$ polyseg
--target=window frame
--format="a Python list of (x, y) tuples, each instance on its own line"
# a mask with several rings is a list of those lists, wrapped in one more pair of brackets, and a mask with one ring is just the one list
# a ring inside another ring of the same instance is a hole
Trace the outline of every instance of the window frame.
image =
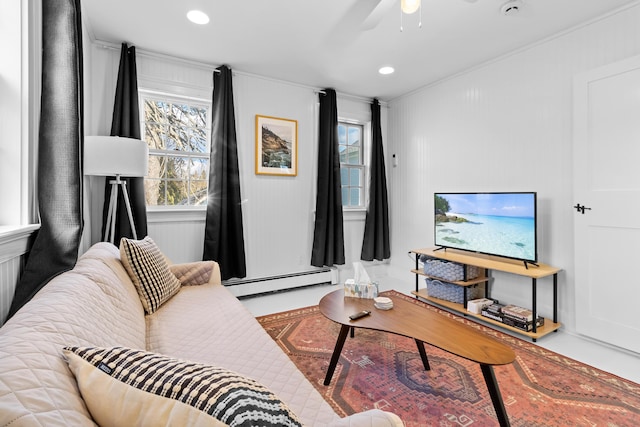
[[(138, 95), (140, 118), (141, 140), (146, 141), (145, 137), (146, 129), (144, 117), (144, 106), (146, 100), (151, 100), (185, 104), (198, 107), (206, 107), (207, 111), (206, 119), (205, 136), (207, 145), (206, 152), (200, 154), (192, 151), (176, 150), (167, 150), (157, 149), (149, 147), (149, 156), (159, 156), (201, 159), (206, 161), (207, 165), (206, 169), (209, 171), (210, 164), (211, 134), (211, 127), (212, 101), (203, 97), (193, 96), (161, 90), (156, 90), (144, 87), (139, 87), (138, 91)], [(174, 212), (194, 210), (199, 211), (206, 211), (206, 203), (201, 205), (195, 205), (191, 204), (185, 205), (146, 205), (148, 212)], [(171, 180), (165, 178), (161, 179), (165, 184)], [(149, 179), (157, 180), (154, 178), (150, 178), (144, 177), (145, 181)], [(185, 181), (176, 179), (175, 181)]]
[(20, 1), (18, 2), (1, 2), (0, 9), (5, 24), (0, 29), (0, 47), (4, 60), (0, 67), (0, 75), (3, 83), (0, 87), (0, 148), (2, 155), (0, 162), (0, 178), (5, 182), (17, 181), (17, 185), (7, 185), (0, 193), (2, 208), (0, 215), (0, 228), (24, 227), (31, 229), (31, 224), (39, 224), (39, 209), (37, 197), (37, 153), (39, 129), (41, 82), (42, 16), (41, 5), (32, 2)]
[[(359, 127), (361, 131), (360, 154), (361, 154), (360, 163), (356, 165), (340, 162), (341, 172), (344, 167), (350, 170), (355, 169), (361, 171), (361, 175), (362, 181), (360, 186), (357, 187), (361, 189), (360, 205), (342, 205), (343, 211), (348, 212), (353, 212), (366, 211), (368, 206), (368, 193), (370, 152), (371, 126), (370, 122), (364, 122), (350, 118), (338, 117), (338, 126), (342, 125), (347, 126), (347, 133), (349, 126), (355, 126)], [(341, 194), (344, 187), (342, 181), (342, 174), (341, 177)], [(355, 186), (346, 186), (349, 188), (355, 188)], [(342, 204), (342, 195), (341, 202)]]

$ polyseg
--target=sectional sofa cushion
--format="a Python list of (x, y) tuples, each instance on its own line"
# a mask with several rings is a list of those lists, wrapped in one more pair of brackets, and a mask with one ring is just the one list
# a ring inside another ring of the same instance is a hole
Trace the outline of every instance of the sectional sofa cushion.
[(75, 376), (81, 393), (94, 420), (101, 426), (145, 425), (252, 426), (301, 426), (299, 421), (286, 405), (264, 386), (253, 380), (226, 369), (177, 359), (154, 353), (120, 347), (105, 348), (87, 347), (65, 347), (64, 353)]
[(181, 283), (172, 272), (166, 259), (153, 240), (148, 236), (141, 240), (122, 238), (120, 244), (120, 250), (121, 260), (138, 292), (141, 301), (146, 313), (151, 314), (180, 290)]

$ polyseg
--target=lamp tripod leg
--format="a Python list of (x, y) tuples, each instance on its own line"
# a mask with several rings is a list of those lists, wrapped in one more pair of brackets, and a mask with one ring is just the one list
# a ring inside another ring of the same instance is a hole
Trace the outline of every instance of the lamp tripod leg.
[[(115, 221), (117, 205), (117, 181), (111, 181), (111, 192), (109, 205), (107, 217), (106, 221), (103, 241), (109, 241), (114, 244)], [(109, 240), (109, 235), (112, 237)]]
[[(118, 186), (117, 182), (113, 187), (112, 192), (112, 196), (113, 208), (110, 226), (110, 234), (111, 232), (110, 242), (114, 245), (115, 233), (115, 228), (117, 216), (118, 196)], [(119, 179), (116, 180), (119, 181)]]
[(124, 197), (125, 204), (127, 212), (133, 237), (136, 241), (138, 239), (136, 230), (133, 219), (128, 193), (126, 186), (126, 182), (122, 180), (121, 185), (122, 183), (122, 189)]

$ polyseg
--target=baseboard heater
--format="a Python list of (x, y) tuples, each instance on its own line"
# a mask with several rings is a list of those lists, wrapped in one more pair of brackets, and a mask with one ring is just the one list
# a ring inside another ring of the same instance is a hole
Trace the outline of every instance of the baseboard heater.
[(314, 285), (325, 284), (337, 284), (337, 271), (330, 268), (324, 268), (313, 270), (281, 275), (256, 278), (242, 279), (232, 279), (222, 282), (234, 296), (238, 297), (261, 294)]

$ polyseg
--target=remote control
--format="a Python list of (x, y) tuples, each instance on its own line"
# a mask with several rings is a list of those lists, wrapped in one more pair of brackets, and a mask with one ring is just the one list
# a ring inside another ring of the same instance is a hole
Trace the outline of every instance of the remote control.
[(361, 312), (351, 315), (348, 317), (352, 320), (356, 320), (369, 315), (371, 314), (371, 311), (361, 311)]

